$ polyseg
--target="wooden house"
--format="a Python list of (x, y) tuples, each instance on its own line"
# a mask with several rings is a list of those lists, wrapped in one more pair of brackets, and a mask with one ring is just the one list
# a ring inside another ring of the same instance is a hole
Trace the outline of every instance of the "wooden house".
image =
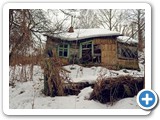
[(72, 64), (99, 65), (107, 67), (111, 69), (117, 69), (126, 68), (135, 69), (139, 69), (138, 60), (137, 43), (138, 42), (128, 37), (122, 36), (119, 32), (111, 31), (110, 31), (106, 29), (73, 29), (73, 27), (70, 27), (69, 31), (65, 32), (58, 33), (52, 34), (45, 34), (46, 37), (47, 35), (46, 50), (46, 55), (50, 57), (54, 55), (58, 56), (58, 57), (62, 62), (64, 65), (68, 64)]

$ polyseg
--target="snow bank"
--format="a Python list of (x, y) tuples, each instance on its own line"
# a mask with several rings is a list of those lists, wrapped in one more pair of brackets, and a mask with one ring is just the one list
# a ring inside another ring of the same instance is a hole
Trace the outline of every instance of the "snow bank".
[(88, 100), (89, 99), (91, 94), (93, 90), (91, 87), (87, 87), (83, 89), (82, 89), (80, 93), (78, 95), (79, 99)]
[(140, 109), (140, 108), (137, 103), (136, 100), (136, 95), (135, 97), (122, 99), (116, 102), (113, 106), (107, 105), (108, 109)]
[[(144, 71), (130, 70), (126, 69), (116, 70), (110, 70), (106, 68), (102, 67), (93, 67), (87, 68), (89, 67), (84, 67), (74, 64), (76, 65), (68, 65), (63, 67), (72, 73), (68, 73), (69, 77), (70, 77), (72, 82), (87, 82), (91, 83), (91, 84), (96, 82), (97, 80), (106, 77), (104, 78), (110, 77), (127, 76), (129, 75), (135, 77), (144, 77)], [(142, 65), (141, 67), (143, 67)]]

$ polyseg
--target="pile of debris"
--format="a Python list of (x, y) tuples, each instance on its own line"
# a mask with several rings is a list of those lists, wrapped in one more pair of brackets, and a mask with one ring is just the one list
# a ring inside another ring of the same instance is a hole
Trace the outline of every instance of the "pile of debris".
[(94, 86), (94, 89), (90, 97), (90, 99), (97, 100), (102, 103), (108, 103), (108, 102), (112, 103), (120, 99), (128, 97), (134, 97), (138, 92), (144, 88), (144, 77), (140, 77), (124, 76), (119, 76), (121, 77), (109, 78), (105, 78), (96, 82)]

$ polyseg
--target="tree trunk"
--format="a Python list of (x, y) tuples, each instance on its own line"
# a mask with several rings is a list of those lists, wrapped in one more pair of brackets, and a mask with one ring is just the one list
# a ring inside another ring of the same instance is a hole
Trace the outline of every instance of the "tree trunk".
[(109, 29), (112, 30), (112, 9), (110, 9), (109, 12)]
[(140, 10), (136, 11), (138, 12), (138, 17), (137, 15), (138, 19), (138, 24), (137, 22), (138, 26), (138, 49), (139, 51), (143, 51), (143, 41), (142, 34), (141, 21), (141, 11)]

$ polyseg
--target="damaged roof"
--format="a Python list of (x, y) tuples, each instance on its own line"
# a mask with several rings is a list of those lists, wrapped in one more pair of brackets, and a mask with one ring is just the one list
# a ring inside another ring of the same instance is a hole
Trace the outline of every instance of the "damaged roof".
[(121, 36), (117, 37), (117, 40), (122, 43), (134, 44), (138, 44), (138, 40), (136, 40), (130, 37), (126, 36)]

